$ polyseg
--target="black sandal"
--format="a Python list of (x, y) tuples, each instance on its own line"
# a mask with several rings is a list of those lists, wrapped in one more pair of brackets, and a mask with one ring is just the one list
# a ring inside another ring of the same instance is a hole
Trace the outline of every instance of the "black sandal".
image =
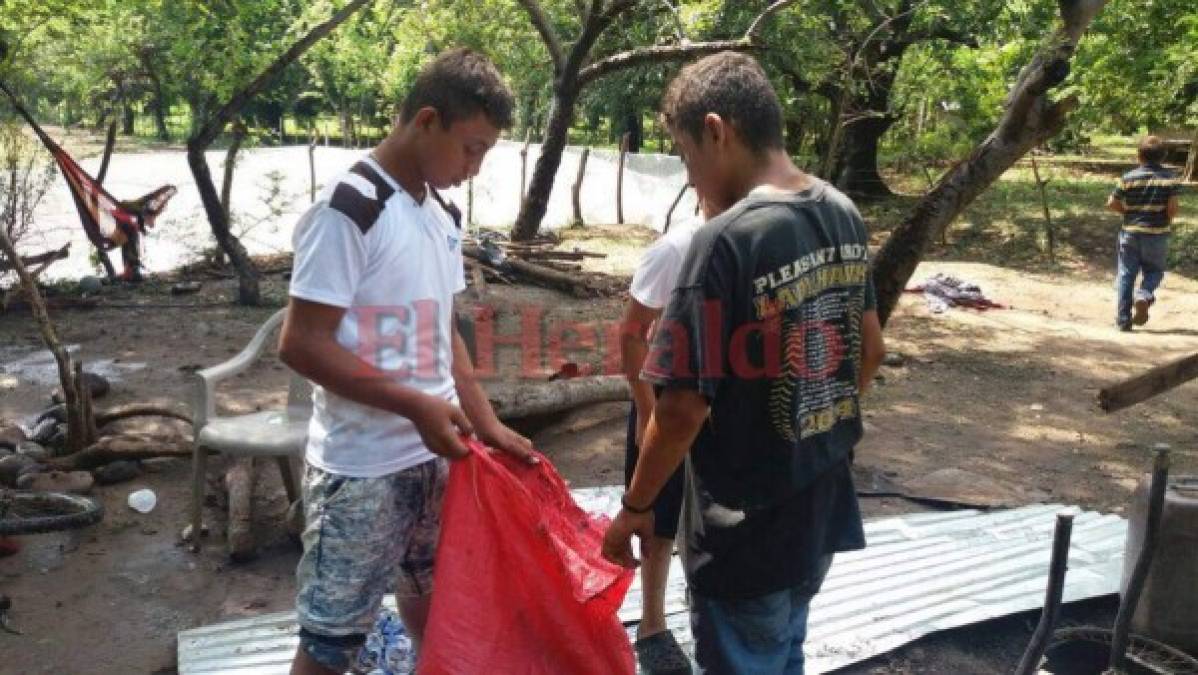
[(691, 675), (692, 671), (690, 661), (677, 642), (670, 630), (665, 630), (643, 638), (637, 639), (634, 644), (637, 659), (646, 675)]

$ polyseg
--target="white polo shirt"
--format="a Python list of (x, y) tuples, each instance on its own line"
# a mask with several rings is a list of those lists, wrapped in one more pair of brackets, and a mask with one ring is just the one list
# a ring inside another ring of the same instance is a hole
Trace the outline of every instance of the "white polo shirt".
[[(465, 288), (460, 231), (445, 208), (428, 192), (419, 204), (368, 156), (323, 189), (319, 198), (300, 219), (293, 236), (294, 262), (290, 288), (291, 297), (347, 309), (336, 333), (336, 341), (366, 363), (380, 369), (400, 383), (455, 403), (457, 398), (451, 370), (453, 295)], [(314, 410), (309, 427), (306, 462), (323, 470), (353, 477), (376, 477), (410, 468), (435, 457), (424, 446), (413, 423), (401, 416), (342, 398), (317, 385), (313, 394)]]

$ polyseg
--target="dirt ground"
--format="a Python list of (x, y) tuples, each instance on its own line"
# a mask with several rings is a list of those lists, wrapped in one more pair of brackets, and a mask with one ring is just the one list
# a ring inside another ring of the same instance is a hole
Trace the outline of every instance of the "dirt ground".
[[(859, 464), (901, 482), (947, 466), (965, 469), (1038, 498), (1119, 513), (1149, 461), (1144, 447), (1159, 441), (1173, 444), (1175, 473), (1198, 473), (1192, 422), (1198, 402), (1198, 386), (1185, 386), (1122, 413), (1104, 416), (1094, 404), (1100, 386), (1198, 349), (1198, 281), (1170, 274), (1148, 326), (1129, 335), (1114, 330), (1111, 271), (1034, 274), (985, 264), (941, 261), (922, 265), (914, 280), (942, 271), (962, 276), (1011, 309), (979, 313), (961, 309), (933, 316), (918, 295), (908, 295), (886, 331), (889, 350), (906, 356), (903, 366), (883, 368), (883, 380), (865, 400), (867, 435), (856, 456)], [(0, 634), (0, 673), (173, 673), (176, 632), (221, 620), (290, 609), (298, 549), (281, 530), (285, 502), (273, 464), (261, 467), (256, 501), (259, 555), (252, 563), (232, 564), (224, 553), (218, 462), (210, 473), (207, 546), (196, 556), (178, 542), (188, 511), (190, 463), (180, 458), (150, 461), (134, 482), (95, 489), (108, 511), (103, 523), (82, 532), (23, 537), (21, 554), (0, 560), (0, 592), (12, 597), (11, 621), (24, 635)], [(109, 358), (128, 367), (101, 405), (139, 401), (186, 404), (193, 370), (225, 360), (241, 348), (273, 309), (232, 307), (233, 282), (208, 280), (198, 296), (173, 297), (165, 281), (105, 290), (99, 309), (56, 311), (59, 334), (89, 362)], [(1009, 671), (1023, 649), (1036, 618), (1022, 615), (933, 636), (843, 672), (856, 673), (992, 673)], [(583, 408), (553, 420), (530, 421), (523, 427), (576, 487), (620, 483), (625, 403)], [(497, 308), (503, 333), (516, 334), (521, 307), (544, 307), (544, 326), (572, 322), (601, 324), (618, 318), (623, 298), (580, 300), (542, 289), (490, 285), (484, 301)], [(270, 354), (221, 390), (224, 410), (246, 411), (280, 404), (285, 398), (287, 372)], [(600, 232), (576, 233), (568, 244), (610, 253), (595, 265), (627, 275), (649, 232)], [(0, 418), (23, 419), (45, 407), (50, 387), (0, 375)], [(36, 328), (27, 312), (0, 313), (0, 344), (16, 352), (41, 348)], [(1102, 600), (1069, 607), (1067, 618), (1108, 623), (1114, 603)], [(867, 516), (925, 509), (899, 498), (863, 498)], [(145, 486), (157, 492), (159, 506), (146, 516), (124, 505), (129, 493)], [(282, 305), (286, 281), (277, 273), (267, 280), (265, 296)], [(143, 420), (128, 425), (139, 430), (182, 432), (169, 424)], [(602, 352), (570, 352), (575, 361), (600, 363)], [(508, 372), (520, 355), (509, 347), (499, 359)], [(470, 290), (466, 305), (481, 301)]]

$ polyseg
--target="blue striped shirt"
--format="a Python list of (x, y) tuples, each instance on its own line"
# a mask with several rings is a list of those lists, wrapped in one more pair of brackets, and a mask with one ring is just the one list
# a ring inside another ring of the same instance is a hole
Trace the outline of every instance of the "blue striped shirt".
[(1180, 187), (1180, 181), (1174, 172), (1157, 164), (1141, 166), (1123, 175), (1118, 181), (1112, 197), (1125, 205), (1126, 211), (1123, 215), (1123, 227), (1125, 231), (1157, 234), (1169, 232), (1169, 225), (1166, 211), (1169, 200), (1178, 194)]

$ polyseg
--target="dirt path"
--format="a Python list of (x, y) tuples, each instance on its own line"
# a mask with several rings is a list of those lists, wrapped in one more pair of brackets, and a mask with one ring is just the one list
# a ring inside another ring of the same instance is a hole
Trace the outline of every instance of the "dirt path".
[[(1176, 473), (1198, 473), (1192, 426), (1198, 387), (1192, 384), (1112, 417), (1097, 412), (1093, 399), (1099, 386), (1198, 348), (1198, 334), (1191, 319), (1198, 311), (1198, 283), (1171, 274), (1149, 326), (1128, 336), (1113, 329), (1111, 279), (1032, 275), (979, 264), (937, 263), (921, 267), (915, 279), (943, 270), (979, 283), (989, 296), (1014, 308), (979, 314), (956, 310), (933, 317), (918, 296), (906, 296), (888, 331), (889, 349), (907, 356), (905, 367), (883, 369), (885, 380), (866, 400), (868, 434), (857, 461), (903, 481), (943, 467), (957, 467), (1064, 502), (1106, 511), (1120, 511), (1147, 461), (1139, 446), (1161, 441), (1174, 443)], [(13, 599), (12, 621), (25, 636), (0, 635), (4, 673), (75, 672), (136, 673), (172, 671), (176, 631), (226, 618), (290, 609), (297, 548), (278, 532), (283, 503), (273, 466), (265, 466), (257, 493), (261, 556), (250, 564), (230, 565), (220, 543), (224, 523), (215, 506), (208, 509), (213, 535), (199, 557), (176, 544), (186, 518), (190, 466), (185, 461), (155, 461), (136, 482), (96, 489), (109, 511), (101, 525), (79, 534), (25, 537), (23, 553), (0, 561), (0, 591)], [(66, 342), (83, 345), (85, 359), (147, 364), (123, 373), (108, 404), (141, 400), (187, 401), (190, 369), (219, 362), (238, 350), (272, 310), (230, 308), (231, 283), (210, 283), (202, 295), (180, 301), (162, 287), (113, 293), (106, 302), (143, 306), (59, 313), (59, 329)], [(624, 405), (607, 403), (528, 427), (537, 443), (576, 486), (620, 483)], [(1024, 617), (928, 639), (849, 672), (972, 673), (1018, 657), (1029, 629)], [(501, 309), (501, 330), (515, 330), (518, 308), (532, 303), (545, 307), (549, 321), (607, 322), (618, 316), (621, 300), (579, 301), (535, 289), (492, 288), (492, 302)], [(228, 410), (252, 410), (282, 401), (287, 372), (269, 356), (250, 373), (231, 382), (221, 401)], [(22, 417), (40, 410), (49, 387), (0, 378), (0, 418)], [(0, 314), (0, 344), (31, 350), (38, 340), (28, 315)], [(156, 490), (160, 506), (145, 517), (123, 505), (129, 492), (144, 486)], [(897, 499), (866, 499), (867, 515), (919, 509)], [(283, 299), (282, 278), (272, 278), (266, 296)], [(1082, 614), (1102, 617), (1110, 604), (1097, 603)]]

